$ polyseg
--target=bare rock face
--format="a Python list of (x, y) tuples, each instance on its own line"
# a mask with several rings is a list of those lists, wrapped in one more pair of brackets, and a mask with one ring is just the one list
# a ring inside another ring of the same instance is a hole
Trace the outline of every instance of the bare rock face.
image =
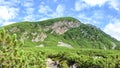
[(29, 33), (27, 32), (25, 32), (21, 35), (20, 40), (20, 41), (24, 41), (26, 39), (30, 37), (26, 35)]
[(58, 45), (56, 46), (61, 46), (69, 48), (74, 48), (72, 46), (66, 43), (62, 42), (58, 42)]
[[(46, 61), (46, 68), (65, 68), (63, 67), (62, 66), (58, 60), (57, 61), (53, 61), (51, 58), (47, 58)], [(68, 64), (69, 68), (77, 68), (78, 64), (76, 63), (73, 64), (69, 66)]]
[(57, 62), (56, 62), (49, 58), (47, 58), (46, 63), (46, 68), (59, 68), (57, 66)]
[(13, 33), (15, 32), (19, 32), (21, 30), (19, 28), (15, 27), (14, 27), (10, 30), (9, 31)]
[(80, 22), (72, 22), (64, 21), (60, 21), (55, 23), (50, 27), (54, 30), (52, 31), (55, 32), (58, 34), (62, 34), (66, 32), (68, 30), (72, 28), (79, 27), (80, 26)]
[(79, 27), (80, 26), (80, 22), (74, 22), (70, 21), (72, 22), (66, 21), (58, 21), (60, 22), (56, 22), (52, 25), (51, 26), (47, 26), (44, 30), (45, 31), (49, 31), (47, 30), (52, 29), (52, 32), (51, 33), (55, 32), (55, 33), (59, 34), (63, 34), (67, 31), (72, 28)]
[(46, 34), (42, 32), (43, 33), (39, 34), (35, 37), (33, 37), (32, 42), (34, 42), (45, 41), (43, 40), (48, 37), (47, 36)]
[(117, 46), (113, 41), (112, 43), (112, 49), (115, 49), (116, 45)]
[(38, 47), (44, 47), (44, 44), (39, 44), (41, 45), (35, 46)]

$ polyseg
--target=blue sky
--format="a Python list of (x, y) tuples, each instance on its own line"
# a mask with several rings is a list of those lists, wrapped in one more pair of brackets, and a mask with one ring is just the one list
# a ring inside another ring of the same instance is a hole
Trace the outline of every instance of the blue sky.
[(108, 34), (117, 39), (120, 40), (120, 0), (0, 0), (0, 25), (2, 26), (10, 24), (21, 21), (36, 21), (45, 20), (51, 18), (61, 17), (66, 16), (70, 16), (78, 19), (83, 23), (92, 24), (96, 26)]

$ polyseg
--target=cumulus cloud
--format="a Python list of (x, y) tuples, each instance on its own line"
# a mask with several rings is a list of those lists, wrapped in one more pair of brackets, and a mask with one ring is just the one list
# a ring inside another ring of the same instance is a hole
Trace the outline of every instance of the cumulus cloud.
[(75, 9), (76, 11), (80, 11), (91, 7), (97, 6), (101, 7), (103, 5), (108, 1), (110, 0), (77, 0), (75, 3)]
[(50, 12), (52, 12), (52, 10), (49, 6), (45, 5), (40, 5), (39, 9), (39, 13), (46, 14), (46, 15)]
[(108, 1), (110, 0), (83, 0), (84, 2), (90, 6), (98, 6), (96, 5), (101, 6), (103, 5)]
[(52, 13), (54, 14), (50, 15), (53, 17), (59, 17), (64, 15), (65, 10), (65, 6), (61, 4), (60, 4), (56, 7), (56, 11)]
[(35, 6), (34, 5), (34, 1), (32, 0), (25, 0), (20, 2), (22, 6), (26, 7), (27, 8)]
[(3, 25), (1, 26), (5, 25), (10, 24), (15, 22), (11, 22), (9, 21), (15, 19), (18, 15), (20, 9), (16, 7), (18, 3), (19, 5), (20, 1), (12, 0), (7, 0), (9, 1), (4, 0), (0, 0), (0, 25)]
[(34, 5), (34, 1), (32, 0), (26, 0), (22, 3), (21, 3), (25, 9), (24, 11), (25, 15), (24, 17), (24, 21), (34, 21), (35, 20), (34, 13), (35, 10)]
[(119, 5), (120, 1), (120, 0), (77, 0), (75, 3), (75, 10), (78, 11), (88, 8), (96, 6), (99, 6), (100, 7), (106, 4), (108, 4), (110, 8), (112, 8), (118, 11), (120, 10), (120, 3)]
[(27, 15), (24, 17), (24, 21), (34, 21), (35, 19), (33, 15)]
[(115, 38), (120, 41), (120, 20), (116, 19), (114, 19), (110, 22), (112, 23), (109, 23), (105, 26), (104, 31), (105, 32)]
[[(77, 17), (84, 23), (86, 23), (89, 24), (87, 23), (95, 25), (100, 25), (104, 22), (102, 22), (105, 16), (104, 12), (100, 10), (94, 11), (96, 10), (90, 12), (93, 14), (89, 15), (88, 14), (87, 12), (84, 12), (77, 14)], [(107, 19), (107, 16), (106, 17)]]
[(0, 0), (0, 5), (5, 5), (11, 7), (16, 6), (22, 1), (18, 0), (6, 0), (8, 1), (4, 0)]
[(7, 21), (14, 18), (18, 15), (19, 9), (17, 8), (5, 6), (0, 6), (0, 19), (3, 20)]
[(26, 8), (26, 14), (30, 15), (33, 14), (35, 9), (32, 7), (28, 7), (30, 8)]
[(56, 9), (56, 13), (62, 15), (63, 15), (63, 13), (65, 9), (64, 5), (58, 5)]
[(120, 0), (110, 0), (109, 3), (110, 7), (113, 8), (118, 11), (120, 10)]
[(82, 10), (88, 7), (89, 6), (80, 0), (78, 1), (76, 1), (75, 4), (75, 10), (78, 11)]
[(0, 0), (0, 20), (7, 21), (13, 19), (18, 15), (19, 10), (20, 9), (15, 7), (19, 2), (20, 4), (20, 1), (12, 0), (8, 1), (2, 0)]
[(49, 6), (45, 5), (40, 5), (39, 12), (41, 14), (43, 14), (49, 17), (59, 17), (64, 15), (65, 10), (65, 6), (62, 4), (58, 4), (55, 10), (51, 9)]

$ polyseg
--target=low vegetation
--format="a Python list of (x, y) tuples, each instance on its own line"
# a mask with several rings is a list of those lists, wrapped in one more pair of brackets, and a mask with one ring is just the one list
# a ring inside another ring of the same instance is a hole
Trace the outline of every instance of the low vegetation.
[[(79, 27), (73, 28), (71, 28), (63, 34), (60, 35), (54, 32), (52, 33), (53, 30), (47, 30), (47, 27), (51, 26), (53, 24), (58, 22), (59, 21), (74, 21), (72, 22), (79, 21), (75, 19), (70, 17), (66, 17), (64, 18), (60, 18), (52, 19), (44, 21), (36, 22), (35, 23), (31, 22), (26, 22), (16, 23), (8, 26), (4, 26), (5, 29), (1, 28), (0, 31), (0, 68), (46, 68), (46, 59), (50, 58), (51, 59), (56, 63), (57, 62), (56, 66), (63, 68), (69, 68), (75, 66), (73, 67), (80, 68), (120, 68), (120, 51), (119, 53), (120, 46), (120, 42), (106, 34), (104, 32), (92, 25), (87, 24), (83, 24), (81, 23)], [(41, 34), (46, 34), (46, 38), (41, 41), (40, 40), (37, 42), (31, 40), (35, 38), (41, 39)], [(73, 48), (69, 48), (62, 46), (57, 46), (59, 41), (60, 42), (65, 43), (71, 46)], [(113, 45), (114, 44), (116, 45), (114, 49), (112, 49)], [(39, 45), (43, 45), (42, 47), (38, 47)], [(61, 29), (63, 27), (62, 25)]]

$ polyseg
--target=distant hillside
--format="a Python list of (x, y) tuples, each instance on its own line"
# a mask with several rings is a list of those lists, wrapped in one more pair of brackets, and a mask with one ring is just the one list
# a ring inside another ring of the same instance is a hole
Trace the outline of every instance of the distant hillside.
[(55, 47), (61, 46), (71, 48), (88, 48), (105, 49), (120, 49), (120, 42), (108, 35), (96, 27), (92, 25), (88, 24), (84, 24), (82, 23), (78, 20), (74, 18), (70, 17), (60, 17), (62, 18), (47, 19), (49, 20), (34, 22), (21, 22), (12, 24), (4, 27), (7, 31), (7, 32), (11, 34), (15, 33), (18, 34), (19, 40), (24, 40), (25, 44), (24, 47), (35, 47), (33, 46), (40, 47), (48, 47), (57, 46)]

